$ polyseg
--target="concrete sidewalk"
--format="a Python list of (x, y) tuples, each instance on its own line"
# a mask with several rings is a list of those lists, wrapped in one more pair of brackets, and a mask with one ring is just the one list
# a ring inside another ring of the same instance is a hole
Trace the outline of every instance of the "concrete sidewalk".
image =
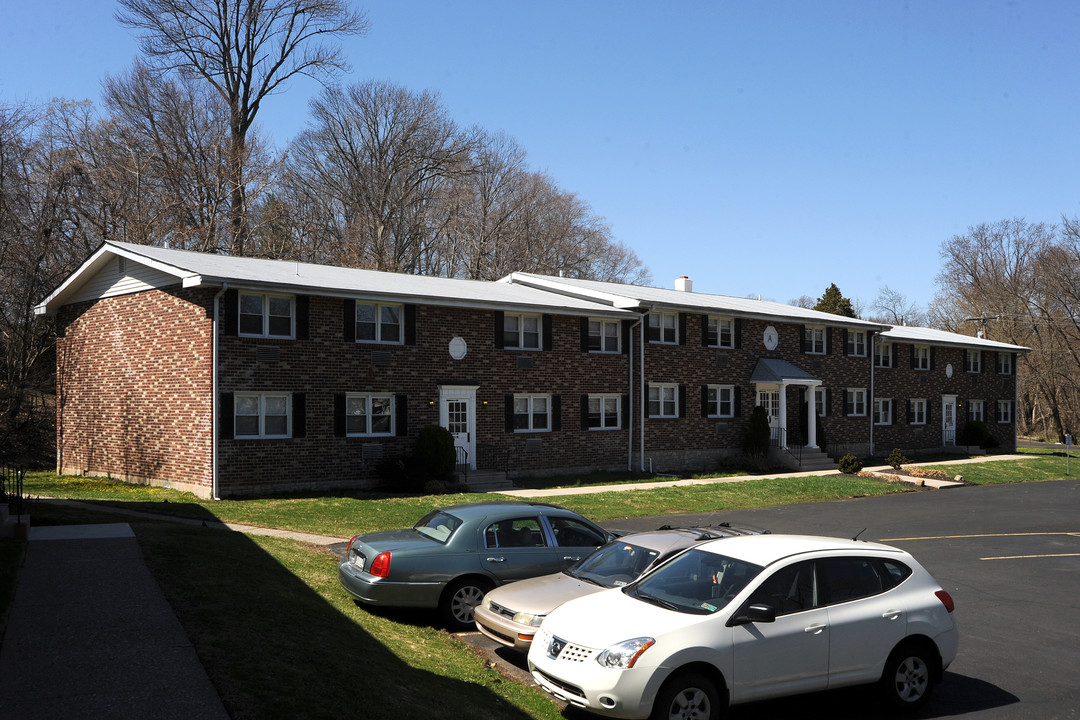
[(227, 719), (229, 715), (170, 605), (146, 566), (130, 525), (116, 524), (32, 528), (0, 654), (0, 717), (34, 720), (55, 719)]

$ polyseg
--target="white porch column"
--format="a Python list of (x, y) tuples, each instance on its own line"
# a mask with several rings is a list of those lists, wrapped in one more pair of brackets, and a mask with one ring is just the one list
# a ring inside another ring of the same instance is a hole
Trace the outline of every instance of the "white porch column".
[(816, 425), (817, 421), (816, 404), (816, 394), (817, 386), (813, 385), (808, 385), (806, 394), (808, 405), (807, 409), (808, 423), (808, 434), (806, 447), (812, 449), (817, 449), (816, 434)]
[(780, 436), (781, 442), (780, 447), (784, 449), (788, 448), (787, 439), (787, 423), (786, 400), (786, 392), (787, 384), (782, 382), (779, 386), (779, 427), (781, 431)]

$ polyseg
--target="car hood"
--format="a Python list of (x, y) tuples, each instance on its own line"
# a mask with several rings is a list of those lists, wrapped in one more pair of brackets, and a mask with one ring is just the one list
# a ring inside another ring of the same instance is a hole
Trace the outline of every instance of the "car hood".
[(553, 609), (570, 600), (603, 591), (602, 587), (583, 581), (560, 572), (553, 574), (517, 581), (495, 589), (488, 594), (489, 600), (515, 612), (526, 612), (538, 615), (545, 615)]
[(543, 622), (542, 629), (548, 633), (577, 644), (593, 648), (603, 648), (634, 637), (648, 636), (658, 639), (665, 634), (706, 620), (715, 621), (715, 616), (690, 614), (669, 610), (628, 596), (621, 587), (602, 591), (570, 601), (555, 609)]

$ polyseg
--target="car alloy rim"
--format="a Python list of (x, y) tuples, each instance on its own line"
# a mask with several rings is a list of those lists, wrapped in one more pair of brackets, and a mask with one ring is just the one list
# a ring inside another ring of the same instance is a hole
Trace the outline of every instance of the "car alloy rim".
[(479, 587), (469, 585), (461, 588), (455, 594), (452, 600), (452, 611), (455, 618), (464, 623), (472, 622), (473, 618), (474, 608), (481, 603), (484, 593)]
[(675, 696), (671, 705), (669, 715), (669, 720), (709, 720), (711, 710), (708, 695), (700, 689), (691, 687), (684, 690)]
[(896, 691), (899, 698), (905, 702), (916, 702), (924, 695), (929, 681), (929, 670), (925, 663), (918, 657), (907, 658), (898, 665), (895, 680)]

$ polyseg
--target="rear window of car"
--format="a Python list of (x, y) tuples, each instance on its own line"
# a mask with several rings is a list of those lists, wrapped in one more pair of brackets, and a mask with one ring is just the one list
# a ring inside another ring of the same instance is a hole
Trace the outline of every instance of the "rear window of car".
[(413, 527), (414, 530), (423, 535), (439, 542), (445, 544), (462, 523), (460, 519), (442, 511), (436, 510), (421, 518)]

